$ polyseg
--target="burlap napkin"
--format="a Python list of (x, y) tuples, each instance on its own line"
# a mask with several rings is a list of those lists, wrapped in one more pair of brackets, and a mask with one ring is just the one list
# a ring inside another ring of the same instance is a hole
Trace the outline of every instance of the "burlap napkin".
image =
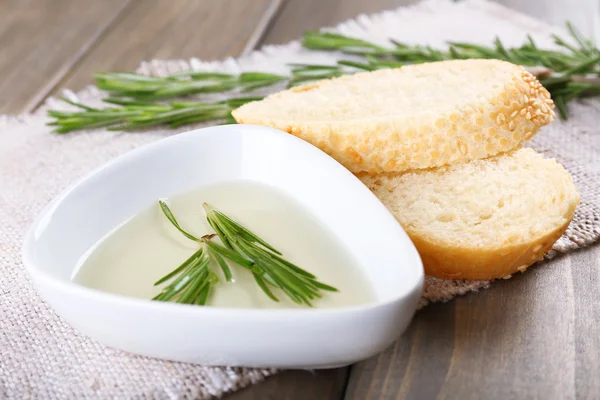
[[(110, 349), (80, 335), (60, 319), (42, 302), (33, 289), (21, 262), (20, 247), (25, 230), (42, 207), (71, 182), (110, 159), (136, 147), (175, 133), (161, 129), (140, 133), (124, 133), (99, 130), (59, 136), (49, 134), (43, 109), (36, 115), (0, 118), (0, 398), (202, 398), (217, 396), (261, 380), (276, 371), (263, 369), (229, 368), (212, 368), (145, 358)], [(445, 40), (491, 42), (497, 34), (508, 45), (519, 45), (529, 32), (541, 45), (552, 46), (549, 36), (553, 28), (494, 4), (478, 0), (454, 3), (449, 0), (430, 0), (418, 5), (369, 16), (360, 16), (335, 28), (342, 33), (382, 41), (390, 37), (406, 42), (443, 46)], [(567, 122), (557, 122), (546, 128), (533, 141), (532, 146), (562, 162), (573, 176), (581, 193), (582, 201), (571, 227), (554, 247), (554, 252), (567, 252), (590, 244), (600, 237), (600, 168), (594, 162), (600, 154), (600, 140), (596, 127), (600, 112), (600, 101), (573, 104), (570, 110), (572, 118)], [(286, 62), (332, 63), (340, 54), (306, 52), (297, 42), (281, 46), (269, 46), (242, 59), (204, 64), (199, 60), (154, 61), (141, 65), (140, 72), (161, 75), (189, 68), (238, 72), (245, 70), (286, 72)], [(446, 301), (458, 295), (487, 287), (491, 282), (468, 282), (428, 279), (422, 306), (428, 302)], [(103, 95), (90, 87), (77, 95), (83, 100), (94, 103)], [(63, 107), (53, 99), (45, 107)]]

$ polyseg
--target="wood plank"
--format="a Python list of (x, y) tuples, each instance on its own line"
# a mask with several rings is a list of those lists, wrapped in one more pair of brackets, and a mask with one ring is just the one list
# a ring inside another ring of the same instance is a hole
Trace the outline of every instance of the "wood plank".
[(50, 84), (61, 77), (65, 72), (81, 55), (111, 24), (128, 2), (119, 0), (88, 1), (84, 2), (68, 0), (33, 0), (29, 1), (11, 0), (2, 0), (0, 4), (0, 113), (17, 113), (28, 110), (31, 103), (35, 103), (39, 95)]
[(382, 395), (392, 397), (402, 393), (405, 397), (411, 388), (400, 383), (415, 380), (421, 382), (426, 380), (427, 384), (422, 389), (423, 398), (434, 398), (433, 394), (440, 388), (444, 380), (444, 374), (431, 374), (432, 371), (445, 371), (448, 367), (452, 352), (454, 321), (452, 312), (454, 305), (450, 303), (445, 305), (431, 305), (422, 310), (399, 340), (389, 349), (377, 356), (353, 366), (348, 385), (346, 398), (377, 398)]
[(265, 37), (264, 44), (284, 43), (297, 39), (306, 31), (313, 30), (326, 26), (331, 26), (362, 14), (374, 13), (388, 9), (393, 9), (401, 6), (418, 2), (418, 0), (371, 0), (366, 2), (362, 0), (287, 0), (278, 17)]
[(233, 393), (225, 397), (226, 400), (263, 400), (267, 399), (280, 400), (306, 399), (325, 400), (341, 399), (345, 389), (348, 369), (344, 368), (337, 369), (312, 371), (300, 370), (293, 370), (285, 371), (266, 379), (265, 381)]
[(425, 398), (455, 399), (560, 398), (594, 398), (600, 391), (600, 284), (600, 247), (579, 251), (531, 269), (525, 274), (515, 276), (512, 280), (497, 282), (490, 290), (456, 299), (452, 303), (429, 306), (417, 314), (411, 326), (394, 347), (374, 358), (353, 366), (346, 394), (347, 399), (378, 399), (382, 398), (419, 399)]
[(600, 245), (595, 245), (595, 247), (573, 254), (569, 256), (572, 267), (572, 283), (574, 295), (574, 332), (575, 362), (574, 366), (575, 372), (575, 394), (578, 399), (589, 399), (597, 397), (600, 392), (600, 301), (599, 297), (600, 289)]
[(78, 90), (92, 83), (92, 73), (100, 71), (131, 71), (136, 69), (142, 61), (154, 59), (181, 59), (196, 57), (206, 60), (220, 59), (238, 55), (244, 50), (247, 43), (256, 37), (255, 32), (260, 25), (264, 14), (269, 10), (274, 0), (227, 0), (215, 1), (177, 0), (170, 1), (156, 0), (137, 1), (127, 8), (119, 20), (94, 48), (81, 61), (58, 86), (54, 92), (62, 88)]

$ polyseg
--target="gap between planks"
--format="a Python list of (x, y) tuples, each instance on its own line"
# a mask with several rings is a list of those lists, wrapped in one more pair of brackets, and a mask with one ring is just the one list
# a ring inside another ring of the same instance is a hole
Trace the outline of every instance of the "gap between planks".
[[(66, 78), (69, 71), (78, 65), (91, 50), (99, 43), (101, 38), (120, 22), (120, 20), (126, 16), (128, 8), (137, 3), (133, 0), (126, 0), (118, 11), (100, 30), (83, 46), (71, 58), (50, 80), (34, 98), (29, 101), (22, 111), (24, 113), (31, 113), (36, 111)], [(249, 38), (241, 53), (235, 56), (243, 56), (249, 54), (262, 44), (264, 37), (271, 27), (273, 22), (279, 13), (285, 0), (270, 0), (266, 9)]]
[(263, 44), (263, 40), (282, 9), (282, 6), (285, 0), (271, 0), (265, 12), (259, 21), (255, 29), (249, 38), (241, 53), (241, 56), (245, 56), (257, 49), (257, 47)]
[(92, 50), (102, 36), (108, 32), (126, 14), (125, 9), (134, 4), (133, 0), (125, 0), (118, 12), (113, 15), (102, 28), (97, 31), (71, 58), (67, 63), (60, 68), (43, 88), (23, 108), (22, 113), (31, 113), (37, 110), (44, 103), (47, 98), (60, 84), (67, 75), (69, 70), (73, 69), (83, 58), (88, 52)]

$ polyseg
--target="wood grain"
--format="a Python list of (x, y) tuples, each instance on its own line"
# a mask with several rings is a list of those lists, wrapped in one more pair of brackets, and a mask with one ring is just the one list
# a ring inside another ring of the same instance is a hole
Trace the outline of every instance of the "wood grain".
[(597, 398), (600, 393), (600, 268), (600, 246), (596, 245), (590, 249), (575, 253), (566, 257), (564, 263), (570, 263), (572, 272), (572, 282), (574, 298), (574, 320), (575, 386), (575, 392), (576, 398), (583, 399)]
[(90, 1), (54, 0), (1, 0), (0, 5), (0, 113), (15, 113), (31, 110), (31, 103), (36, 103), (38, 98), (78, 60), (84, 50), (90, 46), (108, 28), (128, 2), (119, 0)]
[(348, 369), (344, 368), (332, 370), (304, 371), (296, 370), (284, 371), (258, 384), (246, 388), (238, 392), (233, 393), (224, 397), (228, 400), (283, 400), (306, 399), (322, 400), (333, 399), (342, 399), (345, 388), (347, 379)]
[(419, 0), (372, 0), (368, 1), (358, 0), (287, 0), (278, 17), (273, 23), (265, 38), (265, 44), (282, 43), (297, 39), (306, 31), (336, 24), (355, 17), (363, 13), (367, 14), (395, 8), (409, 4), (415, 3)]
[(62, 88), (80, 89), (92, 83), (92, 73), (100, 71), (131, 71), (136, 69), (141, 61), (155, 59), (168, 59), (197, 57), (206, 60), (221, 59), (226, 57), (239, 55), (244, 49), (248, 41), (254, 38), (255, 31), (260, 22), (274, 0), (227, 0), (213, 1), (179, 0), (168, 1), (160, 0), (137, 0), (125, 9), (119, 19), (96, 46), (83, 57), (81, 61), (60, 83), (54, 92)]
[(429, 306), (417, 314), (411, 326), (394, 347), (374, 358), (353, 366), (345, 399), (499, 399), (518, 398), (537, 399), (596, 398), (600, 390), (600, 271), (600, 247), (592, 247), (540, 265), (508, 281), (497, 282), (488, 291), (459, 298), (450, 303)]
[(432, 374), (432, 371), (444, 371), (448, 368), (450, 359), (452, 355), (452, 341), (454, 328), (453, 303), (442, 305), (431, 305), (419, 312), (406, 332), (393, 346), (378, 356), (358, 364), (352, 368), (346, 398), (359, 399), (378, 398), (382, 395), (401, 398), (406, 397), (412, 388), (405, 384), (412, 381), (427, 382), (422, 389), (421, 395), (426, 399), (434, 398), (433, 394), (440, 388), (444, 381), (444, 374)]

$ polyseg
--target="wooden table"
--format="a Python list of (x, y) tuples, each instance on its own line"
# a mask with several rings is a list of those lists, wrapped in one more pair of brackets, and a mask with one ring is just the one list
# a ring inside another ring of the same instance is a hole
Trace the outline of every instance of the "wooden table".
[[(289, 371), (278, 374), (262, 383), (228, 396), (229, 400), (268, 399), (379, 399), (396, 398), (501, 399), (524, 398), (557, 399), (577, 398), (600, 399), (600, 247), (596, 246), (552, 261), (507, 281), (498, 282), (482, 293), (468, 295), (446, 304), (430, 305), (417, 314), (407, 332), (390, 348), (380, 355), (351, 367), (313, 372)], [(16, 113), (36, 110), (46, 97), (63, 88), (80, 89), (90, 83), (93, 71), (133, 71), (142, 60), (195, 57), (210, 60), (239, 55), (268, 43), (283, 43), (300, 36), (303, 31), (333, 24), (355, 16), (405, 4), (411, 0), (209, 0), (0, 0), (0, 113)]]

